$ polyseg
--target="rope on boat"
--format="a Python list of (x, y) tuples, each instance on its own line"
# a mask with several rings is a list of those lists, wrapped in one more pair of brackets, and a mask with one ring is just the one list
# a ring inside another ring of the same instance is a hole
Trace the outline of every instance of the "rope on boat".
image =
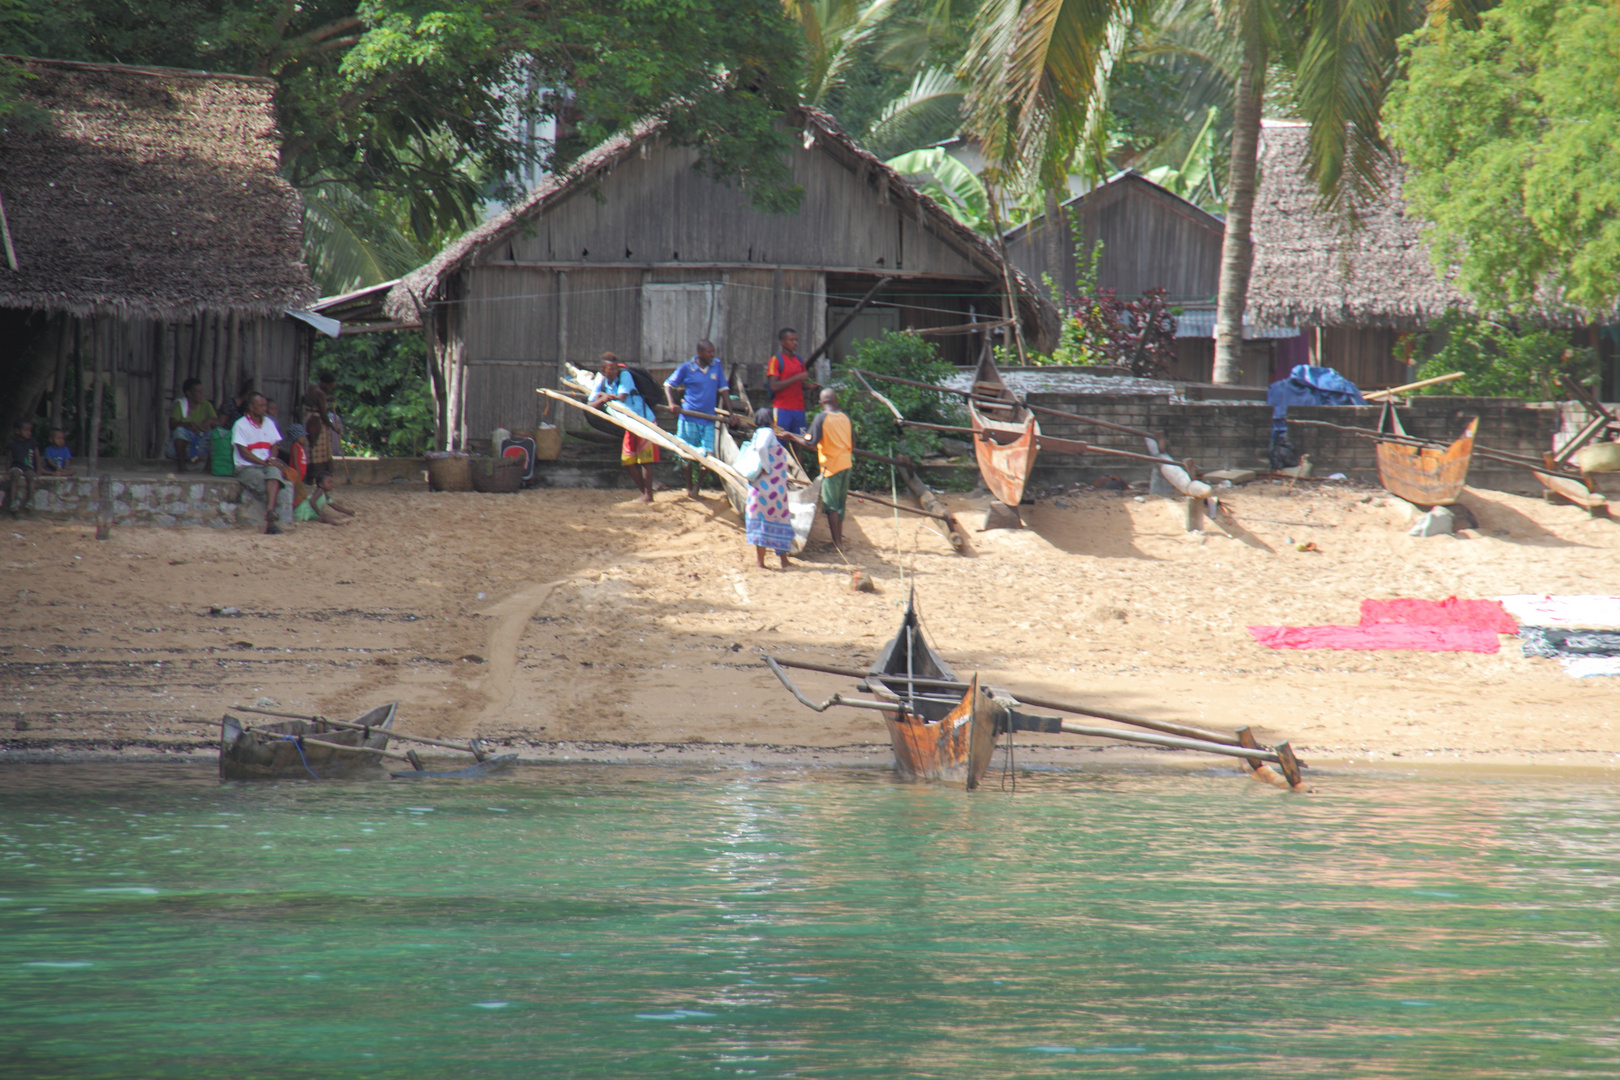
[(302, 736), (286, 735), (280, 741), (289, 741), (293, 743), (299, 754), (302, 763), (311, 776), (317, 780), (322, 779), (309, 766), (305, 757)]

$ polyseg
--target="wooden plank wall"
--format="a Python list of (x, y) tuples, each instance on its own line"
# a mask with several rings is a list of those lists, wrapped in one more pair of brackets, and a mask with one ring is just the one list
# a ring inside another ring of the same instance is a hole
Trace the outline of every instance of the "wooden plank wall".
[(594, 192), (581, 191), (532, 218), (533, 233), (515, 236), (487, 255), (486, 261), (517, 263), (719, 263), (899, 269), (978, 276), (984, 272), (899, 199), (887, 199), (877, 174), (864, 176), (827, 152), (799, 149), (792, 158), (793, 178), (805, 191), (798, 214), (768, 214), (751, 208), (746, 193), (711, 180), (693, 169), (694, 150), (661, 148), (622, 161)]
[[(612, 268), (555, 270), (496, 264), (476, 265), (465, 274), (465, 301), (453, 303), (452, 339), (461, 334), (467, 369), (465, 428), (469, 440), (488, 439), (495, 426), (530, 430), (542, 419), (543, 403), (536, 387), (557, 387), (560, 357), (584, 368), (596, 368), (600, 354), (609, 350), (629, 362), (642, 360), (643, 285), (720, 282), (726, 333), (715, 340), (720, 358), (728, 364), (744, 363), (751, 387), (763, 387), (764, 364), (775, 348), (777, 329), (791, 324), (801, 332), (801, 351), (813, 350), (825, 336), (825, 276), (817, 272), (754, 267), (729, 270)], [(576, 430), (585, 425), (580, 413), (572, 410), (561, 415), (564, 428)], [(554, 407), (545, 422), (559, 422)]]
[(1398, 385), (1412, 381), (1414, 368), (1403, 363), (1396, 355), (1399, 332), (1388, 328), (1336, 326), (1307, 329), (1311, 344), (1311, 364), (1334, 368), (1359, 387), (1373, 389)]
[[(71, 320), (66, 337), (64, 363), (72, 371), (67, 382), (85, 387), (87, 403), (95, 370), (108, 379), (104, 410), (111, 418), (115, 457), (160, 458), (168, 435), (167, 416), (186, 378), (201, 378), (206, 399), (218, 405), (233, 395), (242, 380), (251, 380), (258, 389), (278, 401), (283, 422), (288, 421), (309, 378), (313, 331), (291, 318), (233, 318), (219, 313), (204, 313), (181, 322), (168, 322), (145, 318), (100, 316)], [(70, 433), (76, 453), (84, 456), (89, 405), (78, 432)]]
[[(1098, 268), (1098, 286), (1113, 288), (1122, 298), (1135, 298), (1149, 288), (1164, 287), (1173, 303), (1201, 303), (1213, 301), (1217, 290), (1222, 233), (1218, 225), (1144, 181), (1128, 177), (1110, 184), (1078, 209), (1082, 236), (1077, 238), (1087, 255), (1100, 240), (1105, 246)], [(1072, 250), (1066, 250), (1062, 265), (1056, 273), (1047, 263), (1040, 223), (1035, 223), (1008, 243), (1009, 259), (1036, 282), (1049, 272), (1068, 295), (1076, 290), (1076, 271)]]

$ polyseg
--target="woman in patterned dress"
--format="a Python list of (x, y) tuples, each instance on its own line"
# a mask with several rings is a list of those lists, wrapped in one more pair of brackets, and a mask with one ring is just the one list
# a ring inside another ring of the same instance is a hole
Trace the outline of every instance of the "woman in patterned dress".
[(758, 477), (751, 482), (746, 507), (746, 540), (754, 545), (758, 566), (765, 569), (765, 552), (768, 548), (776, 552), (784, 569), (790, 566), (788, 555), (794, 539), (788, 495), (789, 455), (774, 433), (772, 410), (763, 407), (755, 413), (756, 431), (753, 442), (764, 468)]

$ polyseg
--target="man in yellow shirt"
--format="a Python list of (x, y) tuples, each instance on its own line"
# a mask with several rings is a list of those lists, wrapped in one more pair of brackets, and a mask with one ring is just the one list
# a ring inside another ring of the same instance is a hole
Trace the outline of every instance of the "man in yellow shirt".
[(825, 508), (834, 545), (842, 545), (842, 524), (845, 513), (854, 449), (853, 425), (848, 415), (839, 409), (836, 389), (823, 388), (818, 396), (821, 409), (812, 423), (807, 437), (789, 433), (785, 437), (803, 446), (817, 450), (822, 486), (822, 503)]

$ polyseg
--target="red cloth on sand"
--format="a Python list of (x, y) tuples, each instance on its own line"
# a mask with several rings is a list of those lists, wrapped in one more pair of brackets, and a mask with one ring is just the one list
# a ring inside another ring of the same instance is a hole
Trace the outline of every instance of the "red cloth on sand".
[(1305, 649), (1366, 650), (1465, 651), (1480, 653), (1495, 653), (1500, 650), (1496, 630), (1459, 625), (1381, 623), (1372, 625), (1287, 627), (1283, 626), (1252, 626), (1247, 628), (1257, 642), (1272, 648)]
[(1466, 626), (1509, 635), (1518, 633), (1518, 624), (1498, 600), (1461, 600), (1453, 596), (1439, 602), (1419, 599), (1362, 600), (1360, 624), (1364, 626), (1379, 624), (1433, 625)]

